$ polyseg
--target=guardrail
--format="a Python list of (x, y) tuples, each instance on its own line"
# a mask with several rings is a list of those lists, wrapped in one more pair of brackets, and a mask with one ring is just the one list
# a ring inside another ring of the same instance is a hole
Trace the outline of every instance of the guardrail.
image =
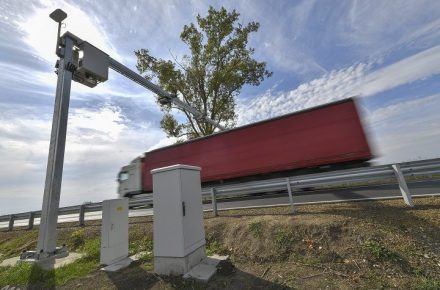
[[(293, 197), (293, 189), (317, 187), (357, 182), (362, 182), (378, 180), (388, 178), (396, 178), (404, 200), (409, 206), (413, 206), (411, 195), (407, 186), (405, 178), (416, 176), (435, 174), (440, 173), (440, 158), (408, 162), (397, 164), (392, 164), (335, 171), (329, 172), (263, 180), (234, 184), (229, 184), (202, 188), (202, 198), (209, 200), (212, 204), (212, 209), (215, 216), (218, 216), (217, 205), (217, 199), (221, 198), (247, 196), (254, 194), (268, 192), (284, 191), (288, 193), (291, 207), (293, 212), (294, 208)], [(86, 212), (94, 212), (102, 210), (102, 204), (99, 202), (59, 208), (58, 215), (79, 214), (79, 225), (84, 226)], [(40, 211), (27, 212), (0, 216), (0, 222), (5, 222), (9, 221), (8, 230), (13, 230), (15, 220), (23, 220), (28, 219), (28, 229), (33, 229), (35, 218), (42, 216)], [(153, 206), (153, 201), (152, 194), (146, 194), (139, 198), (134, 198), (130, 199), (129, 204), (130, 208)]]

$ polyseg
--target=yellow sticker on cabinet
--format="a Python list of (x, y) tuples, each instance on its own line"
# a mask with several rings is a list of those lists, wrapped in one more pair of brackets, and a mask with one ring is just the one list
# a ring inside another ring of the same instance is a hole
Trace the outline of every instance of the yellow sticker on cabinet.
[(117, 207), (116, 211), (119, 212), (123, 212), (123, 208), (124, 207), (120, 206), (118, 207)]

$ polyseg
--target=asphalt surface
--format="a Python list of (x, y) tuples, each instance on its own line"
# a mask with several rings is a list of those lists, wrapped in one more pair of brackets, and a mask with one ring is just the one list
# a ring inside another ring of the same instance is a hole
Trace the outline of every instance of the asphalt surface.
[[(357, 200), (370, 199), (378, 199), (394, 197), (401, 197), (400, 189), (397, 184), (390, 184), (386, 185), (380, 185), (354, 188), (336, 189), (331, 189), (293, 192), (293, 200), (294, 204), (300, 204)], [(219, 210), (232, 208), (251, 207), (281, 205), (289, 204), (289, 199), (287, 193), (268, 194), (268, 195), (250, 198), (234, 199), (218, 201), (217, 206)], [(440, 195), (440, 180), (431, 180), (426, 181), (407, 183), (412, 196), (419, 196), (436, 194)], [(153, 209), (142, 209), (130, 210), (129, 217), (152, 215), (154, 210)], [(71, 214), (58, 217), (58, 223), (69, 222), (73, 222), (78, 221), (78, 214)], [(85, 220), (97, 220), (102, 218), (101, 212), (89, 212), (85, 214)], [(23, 226), (27, 225), (28, 220), (17, 220), (14, 225), (19, 226)], [(212, 204), (204, 204), (204, 210), (212, 209)], [(7, 227), (8, 222), (0, 222), (0, 228)], [(39, 218), (36, 218), (34, 223), (39, 225)]]

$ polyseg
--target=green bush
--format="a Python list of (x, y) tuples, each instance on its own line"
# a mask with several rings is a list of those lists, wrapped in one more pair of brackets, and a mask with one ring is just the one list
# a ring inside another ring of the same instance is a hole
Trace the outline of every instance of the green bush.
[(257, 221), (259, 222), (254, 222), (250, 223), (249, 228), (249, 230), (253, 233), (256, 238), (260, 238), (262, 235), (262, 225), (261, 221)]
[(364, 249), (375, 258), (379, 260), (392, 259), (396, 259), (398, 256), (398, 254), (390, 250), (383, 245), (379, 242), (374, 240), (368, 240), (364, 242)]
[(153, 250), (153, 240), (152, 240), (149, 238), (145, 237), (145, 238), (137, 240), (135, 240), (129, 243), (129, 251), (130, 255), (131, 255), (142, 252), (152, 252)]
[(223, 247), (221, 243), (217, 241), (211, 241), (213, 242), (208, 242), (206, 246), (206, 253), (209, 257), (210, 256), (214, 254), (219, 254), (224, 252)]
[(74, 231), (73, 231), (70, 238), (72, 250), (75, 250), (84, 246), (85, 242), (85, 233), (84, 229), (79, 229)]
[(290, 238), (290, 233), (282, 229), (278, 229), (275, 233), (274, 237), (276, 242), (279, 246), (284, 246), (288, 244), (289, 244), (291, 237)]
[(82, 249), (85, 254), (84, 258), (82, 259), (89, 260), (99, 260), (100, 256), (100, 239), (99, 238), (95, 239), (86, 241)]

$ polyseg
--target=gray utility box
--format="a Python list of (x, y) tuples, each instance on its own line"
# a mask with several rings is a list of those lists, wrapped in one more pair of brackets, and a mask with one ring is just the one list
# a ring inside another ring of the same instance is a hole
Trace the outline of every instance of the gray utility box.
[(198, 167), (185, 165), (175, 165), (171, 166), (152, 170), (153, 180), (154, 218), (154, 272), (167, 275), (171, 274), (176, 275), (185, 274), (206, 257), (205, 250), (205, 236), (203, 220), (203, 211), (201, 195), (200, 168)]
[(107, 54), (95, 47), (89, 43), (84, 41), (79, 46), (80, 51), (78, 52), (76, 51), (74, 55), (74, 61), (78, 67), (74, 73), (73, 78), (74, 80), (90, 87), (95, 87), (98, 83), (106, 81), (108, 79), (109, 57)]
[(104, 265), (110, 265), (128, 257), (128, 198), (121, 198), (121, 199), (105, 200), (102, 203), (102, 222), (101, 245), (101, 252), (100, 263)]

